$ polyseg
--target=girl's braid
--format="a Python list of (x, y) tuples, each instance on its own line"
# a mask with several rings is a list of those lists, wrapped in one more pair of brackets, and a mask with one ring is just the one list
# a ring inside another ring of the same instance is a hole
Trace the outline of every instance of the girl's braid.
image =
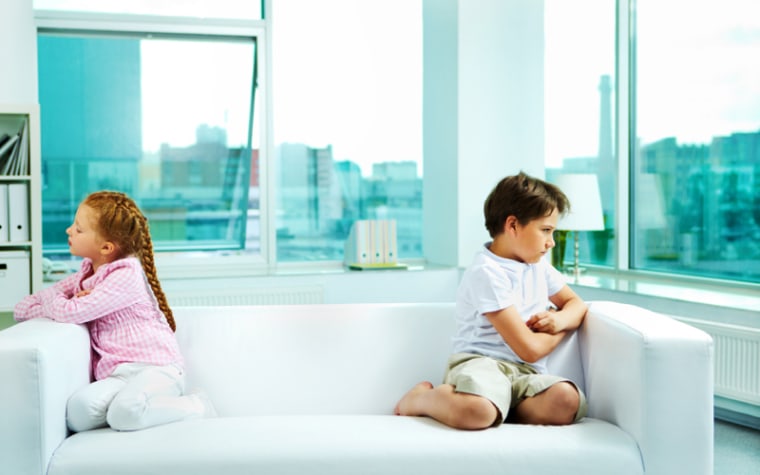
[(157, 276), (157, 271), (155, 265), (152, 241), (147, 220), (141, 213), (140, 218), (143, 230), (142, 237), (142, 245), (139, 254), (143, 268), (154, 295), (158, 302), (160, 308), (173, 331), (176, 331), (176, 324), (172, 312)]
[(106, 239), (115, 243), (118, 249), (119, 257), (134, 255), (139, 258), (149, 284), (159, 306), (172, 330), (176, 330), (176, 324), (170, 307), (158, 279), (154, 260), (152, 240), (150, 234), (148, 221), (132, 199), (120, 192), (102, 191), (90, 194), (83, 203), (92, 208), (99, 214), (98, 223), (99, 230)]

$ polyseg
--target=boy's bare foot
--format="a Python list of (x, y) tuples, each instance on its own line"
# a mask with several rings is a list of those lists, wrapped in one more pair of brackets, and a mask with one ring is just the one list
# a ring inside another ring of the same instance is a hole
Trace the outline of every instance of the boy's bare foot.
[(394, 409), (394, 415), (415, 416), (424, 415), (416, 409), (415, 402), (420, 394), (433, 389), (433, 384), (428, 381), (424, 381), (417, 384), (413, 387), (403, 396)]

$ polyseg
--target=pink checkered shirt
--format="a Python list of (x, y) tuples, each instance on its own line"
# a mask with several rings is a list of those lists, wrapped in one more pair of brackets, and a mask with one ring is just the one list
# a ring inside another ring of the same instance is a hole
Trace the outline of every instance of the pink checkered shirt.
[[(175, 364), (182, 366), (183, 360), (174, 334), (155, 300), (138, 258), (128, 257), (101, 266), (92, 275), (92, 261), (84, 259), (79, 271), (53, 285), (25, 298), (15, 306), (14, 317), (18, 322), (34, 318), (46, 317), (59, 322), (86, 324), (90, 334), (92, 349), (92, 368), (95, 379), (99, 380), (109, 376), (118, 364), (130, 362), (138, 362), (158, 365)], [(88, 296), (76, 297), (77, 292), (90, 289)]]

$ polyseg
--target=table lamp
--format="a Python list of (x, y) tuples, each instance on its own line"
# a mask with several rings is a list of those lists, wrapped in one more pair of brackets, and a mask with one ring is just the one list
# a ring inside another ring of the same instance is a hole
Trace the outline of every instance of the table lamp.
[(574, 263), (573, 274), (577, 283), (580, 275), (579, 256), (579, 239), (578, 232), (604, 230), (604, 222), (598, 180), (596, 174), (569, 173), (558, 175), (554, 182), (567, 196), (571, 204), (571, 210), (565, 216), (560, 219), (557, 229), (562, 230), (572, 231), (574, 238)]

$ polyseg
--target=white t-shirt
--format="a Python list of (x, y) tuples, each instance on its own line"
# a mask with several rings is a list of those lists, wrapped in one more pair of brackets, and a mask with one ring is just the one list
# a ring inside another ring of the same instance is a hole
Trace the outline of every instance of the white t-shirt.
[[(453, 339), (454, 351), (473, 353), (513, 362), (523, 362), (505, 342), (484, 314), (507, 308), (513, 305), (525, 321), (538, 312), (545, 311), (550, 305), (549, 297), (560, 291), (566, 283), (563, 275), (543, 259), (536, 264), (528, 264), (500, 257), (492, 253), (489, 241), (476, 255), (471, 265), (464, 273), (458, 289), (456, 306), (458, 334)], [(546, 357), (530, 364), (540, 373), (546, 373)]]

